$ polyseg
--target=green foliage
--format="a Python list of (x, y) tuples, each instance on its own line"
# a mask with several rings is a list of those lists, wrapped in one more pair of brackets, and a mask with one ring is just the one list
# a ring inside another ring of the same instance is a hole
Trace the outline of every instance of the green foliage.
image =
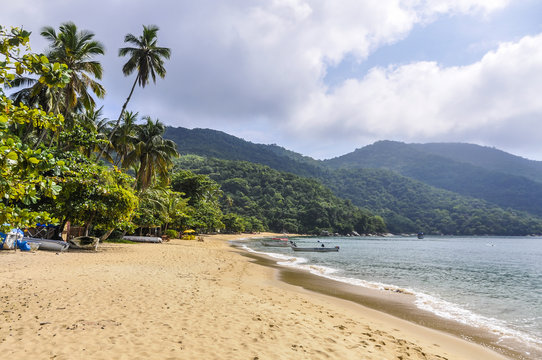
[(174, 190), (182, 193), (188, 202), (189, 207), (189, 217), (184, 219), (185, 221), (181, 227), (186, 229), (189, 228), (195, 229), (199, 232), (212, 232), (225, 228), (221, 219), (223, 215), (219, 205), (222, 192), (219, 185), (207, 176), (199, 175), (187, 170), (176, 170), (173, 174), (171, 180), (171, 185)]
[(127, 167), (137, 163), (136, 180), (137, 189), (143, 190), (150, 186), (157, 175), (167, 178), (172, 164), (172, 159), (178, 156), (175, 143), (162, 137), (164, 130), (164, 125), (158, 120), (153, 122), (151, 118), (147, 116), (145, 124), (135, 127), (135, 143), (132, 151), (127, 154), (123, 165)]
[(136, 80), (141, 87), (145, 87), (151, 79), (155, 84), (157, 75), (164, 79), (166, 72), (164, 64), (164, 59), (170, 59), (171, 52), (169, 48), (161, 47), (157, 46), (157, 33), (160, 29), (154, 25), (143, 26), (143, 31), (141, 36), (137, 37), (132, 34), (126, 34), (124, 42), (133, 46), (130, 46), (119, 49), (119, 56), (129, 56), (128, 60), (123, 67), (123, 73), (127, 76), (137, 70), (137, 76)]
[(542, 233), (542, 220), (521, 212), (506, 211), (485, 201), (466, 197), (447, 191), (435, 188), (386, 170), (372, 169), (342, 169), (329, 174), (324, 182), (336, 193), (351, 199), (354, 204), (370, 209), (382, 215), (385, 219), (390, 231), (395, 233), (423, 231), (427, 233), (454, 235), (483, 235), (487, 234), (498, 235), (525, 235), (535, 233)]
[(171, 229), (169, 229), (164, 232), (168, 237), (173, 239), (180, 238), (179, 233), (179, 231)]
[[(92, 158), (103, 149), (111, 149), (112, 145), (106, 135), (109, 128), (109, 120), (101, 118), (101, 109), (96, 109), (94, 100), (87, 90), (102, 98), (106, 90), (92, 78), (100, 79), (103, 71), (100, 63), (91, 58), (104, 53), (103, 46), (93, 39), (94, 33), (78, 30), (74, 23), (61, 24), (58, 32), (51, 27), (43, 28), (42, 35), (51, 42), (48, 56), (29, 53), (28, 42), (30, 33), (16, 28), (8, 30), (0, 26), (0, 84), (6, 87), (33, 84), (31, 88), (23, 90), (16, 105), (0, 90), (0, 222), (2, 228), (32, 226), (38, 223), (69, 221), (78, 225), (84, 225), (87, 232), (91, 229), (108, 230), (108, 236), (114, 228), (127, 230), (134, 227), (133, 217), (137, 224), (179, 225), (188, 221), (189, 212), (209, 212), (204, 209), (189, 209), (188, 200), (168, 189), (158, 192), (149, 190), (141, 194), (141, 207), (132, 187), (133, 178), (113, 168), (98, 165)], [(134, 121), (127, 125), (122, 144), (119, 137), (115, 137), (119, 165), (129, 159), (129, 165), (137, 169), (137, 188), (145, 190), (157, 183), (157, 174), (165, 184), (172, 157), (176, 156), (175, 144), (162, 138), (164, 128), (162, 124), (148, 119), (147, 124), (136, 126)], [(114, 162), (106, 153), (105, 159)], [(49, 114), (43, 108), (51, 109)]]
[(163, 226), (165, 231), (169, 226), (178, 229), (187, 228), (190, 218), (189, 214), (194, 211), (188, 206), (188, 199), (183, 198), (184, 194), (173, 191), (168, 187), (164, 187), (156, 185), (139, 192), (140, 205), (133, 221), (136, 227), (147, 228)]
[[(304, 178), (288, 173), (282, 173), (265, 166), (239, 161), (229, 161), (190, 156), (184, 156), (177, 163), (178, 167), (190, 169), (200, 175), (193, 175), (192, 180), (205, 175), (222, 185), (222, 190), (227, 196), (221, 198), (221, 206), (228, 214), (223, 220), (227, 228), (230, 227), (231, 231), (240, 231), (243, 226), (248, 231), (243, 219), (257, 218), (265, 228), (269, 230), (308, 233), (319, 233), (323, 231), (349, 233), (355, 230), (361, 233), (385, 232), (385, 226), (368, 212), (353, 206), (350, 202), (339, 199), (320, 183), (316, 180)], [(199, 187), (190, 185), (181, 190), (188, 193), (189, 189)], [(174, 176), (172, 182), (174, 187), (177, 181)], [(257, 231), (253, 226), (252, 231)], [(257, 223), (253, 225), (259, 227)]]
[(241, 233), (245, 231), (247, 226), (246, 222), (244, 218), (238, 215), (233, 213), (230, 213), (223, 216), (222, 221), (224, 223), (225, 229), (226, 232), (235, 233)]
[(58, 31), (51, 27), (43, 27), (41, 35), (50, 42), (50, 48), (47, 55), (51, 59), (59, 63), (66, 64), (67, 68), (71, 70), (71, 77), (61, 93), (62, 104), (58, 107), (62, 109), (63, 116), (68, 116), (72, 110), (79, 106), (87, 109), (92, 109), (96, 106), (95, 101), (88, 91), (88, 87), (98, 98), (104, 98), (105, 94), (105, 90), (103, 86), (94, 79), (101, 79), (103, 71), (101, 64), (97, 61), (92, 59), (95, 55), (104, 55), (104, 48), (102, 44), (94, 39), (94, 33), (84, 30), (79, 30), (75, 24), (71, 22), (61, 24)]
[(58, 217), (76, 224), (84, 225), (87, 230), (93, 226), (97, 229), (107, 230), (116, 228), (128, 230), (131, 226), (131, 221), (139, 202), (131, 186), (132, 178), (115, 169), (88, 162), (80, 162), (71, 165), (71, 169), (65, 172), (62, 182), (62, 189), (58, 195), (55, 204), (54, 212)]
[[(56, 158), (51, 151), (39, 148), (35, 149), (30, 147), (15, 133), (11, 129), (21, 125), (26, 125), (46, 130), (54, 130), (63, 123), (63, 117), (45, 113), (38, 109), (31, 109), (25, 105), (16, 106), (8, 99), (0, 87), (0, 228), (13, 227), (27, 227), (39, 222), (48, 222), (54, 220), (47, 211), (29, 209), (29, 205), (34, 204), (42, 197), (54, 198), (60, 192), (57, 177), (64, 169), (64, 163)], [(28, 50), (27, 46), (30, 33), (16, 28), (10, 30), (0, 27), (0, 52), (3, 56), (0, 66), (0, 84), (5, 84), (14, 79), (16, 74), (33, 74), (38, 76), (41, 82), (50, 87), (63, 87), (69, 79), (69, 74), (65, 66), (56, 63), (51, 64), (46, 57), (29, 53), (21, 55), (22, 50)]]

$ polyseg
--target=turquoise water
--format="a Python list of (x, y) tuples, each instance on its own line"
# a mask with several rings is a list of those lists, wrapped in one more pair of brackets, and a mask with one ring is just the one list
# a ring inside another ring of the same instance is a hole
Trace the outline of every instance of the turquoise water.
[(373, 237), (301, 238), (295, 240), (299, 246), (319, 245), (318, 240), (329, 246), (340, 245), (339, 253), (295, 253), (289, 248), (276, 248), (264, 247), (256, 240), (245, 244), (253, 251), (261, 252), (274, 256), (280, 264), (308, 270), (322, 276), (356, 285), (375, 288), (403, 289), (416, 295), (416, 305), (439, 316), (482, 329), (498, 335), (503, 346), (521, 351), (528, 357), (542, 353), (542, 238), (535, 237), (427, 237), (421, 240), (414, 237)]

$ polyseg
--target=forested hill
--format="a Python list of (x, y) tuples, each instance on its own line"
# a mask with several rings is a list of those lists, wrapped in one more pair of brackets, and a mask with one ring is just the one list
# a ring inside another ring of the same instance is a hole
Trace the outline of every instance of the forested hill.
[[(326, 161), (318, 161), (273, 145), (254, 144), (218, 131), (199, 129), (168, 128), (167, 136), (177, 142), (181, 153), (232, 160), (242, 160), (265, 165), (277, 170), (318, 179), (340, 197), (351, 200), (354, 204), (383, 216), (389, 229), (395, 233), (421, 231), (428, 233), (461, 234), (482, 234), (519, 235), (542, 232), (539, 202), (542, 198), (538, 183), (523, 177), (501, 173), (420, 150), (414, 146), (395, 142), (380, 142), (339, 158)], [(374, 169), (387, 167), (387, 171)], [(512, 210), (514, 206), (522, 211)]]
[(354, 204), (370, 210), (384, 217), (390, 231), (394, 233), (415, 232), (422, 230), (427, 233), (455, 235), (522, 235), (542, 233), (542, 219), (523, 212), (509, 211), (485, 201), (462, 195), (430, 186), (418, 181), (407, 178), (389, 170), (379, 169), (339, 169), (322, 178), (322, 182), (333, 190), (335, 194), (351, 200)]
[[(424, 183), (460, 194), (482, 199), (505, 208), (510, 208), (531, 213), (542, 217), (542, 183), (530, 179), (526, 177), (512, 174), (504, 171), (504, 167), (497, 167), (495, 157), (498, 152), (494, 152), (490, 162), (487, 150), (478, 152), (482, 147), (447, 146), (447, 144), (427, 146), (388, 141), (381, 141), (340, 157), (324, 161), (326, 165), (335, 168), (378, 168), (392, 170), (407, 177), (418, 180)], [(503, 163), (508, 163), (510, 167), (522, 168), (525, 172), (536, 168), (523, 166), (525, 159), (502, 153)], [(469, 162), (456, 161), (451, 158), (461, 159), (468, 156), (473, 161)], [(463, 150), (454, 155), (454, 148)], [(486, 165), (486, 167), (476, 166), (473, 162)], [(502, 171), (488, 170), (489, 167), (497, 168)], [(467, 147), (471, 152), (466, 151)]]
[(290, 172), (298, 175), (311, 177), (318, 176), (322, 169), (319, 165), (319, 162), (309, 157), (304, 156), (275, 145), (270, 145), (256, 144), (219, 131), (208, 129), (192, 129), (167, 127), (164, 137), (172, 140), (177, 143), (177, 149), (180, 154), (194, 154), (204, 156), (230, 160), (241, 160), (266, 165), (276, 170)]
[(243, 161), (223, 160), (192, 155), (187, 155), (177, 160), (177, 165), (180, 169), (189, 170), (202, 175), (206, 175), (221, 185), (221, 189), (224, 193), (221, 206), (224, 212), (238, 214), (248, 218), (254, 217), (261, 221), (266, 228), (277, 232), (286, 231), (296, 233), (304, 233), (319, 234), (323, 231), (334, 233), (348, 234), (355, 231), (361, 234), (380, 233), (387, 231), (382, 217), (372, 215), (369, 211), (360, 209), (347, 200), (340, 199), (318, 181), (314, 179), (305, 178), (289, 173), (280, 172), (263, 165)]

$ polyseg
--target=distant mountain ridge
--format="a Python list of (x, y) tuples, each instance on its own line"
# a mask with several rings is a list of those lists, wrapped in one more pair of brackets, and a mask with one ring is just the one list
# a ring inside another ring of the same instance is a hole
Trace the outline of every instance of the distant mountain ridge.
[(167, 127), (164, 137), (172, 140), (177, 143), (179, 153), (184, 154), (192, 154), (228, 160), (238, 160), (251, 162), (266, 165), (276, 170), (290, 172), (302, 176), (314, 176), (322, 170), (317, 161), (313, 159), (275, 145), (270, 145), (256, 144), (216, 130), (208, 129), (192, 129)]
[[(536, 171), (536, 167), (525, 166), (525, 159), (498, 151), (492, 153), (492, 162), (486, 161), (477, 154), (481, 153), (487, 156), (488, 148), (467, 144), (433, 144), (429, 146), (389, 141), (381, 141), (374, 144), (358, 149), (353, 152), (324, 162), (325, 164), (334, 168), (376, 168), (392, 170), (407, 177), (418, 180), (429, 185), (444, 189), (464, 195), (482, 199), (505, 208), (510, 208), (542, 216), (542, 183), (520, 175), (516, 175), (515, 172), (526, 173), (530, 170)], [(497, 166), (497, 155), (501, 156), (506, 160), (507, 166)], [(460, 148), (457, 155), (451, 150)], [(480, 166), (472, 165), (477, 162)], [(466, 161), (453, 160), (462, 159)]]
[[(191, 154), (228, 160), (241, 160), (269, 166), (274, 169), (317, 179), (334, 191), (337, 196), (351, 200), (353, 204), (366, 208), (383, 216), (393, 232), (406, 232), (424, 230), (435, 233), (480, 234), (522, 234), (542, 232), (542, 203), (542, 183), (537, 181), (540, 162), (534, 162), (494, 149), (468, 144), (408, 144), (391, 141), (381, 141), (336, 158), (320, 161), (288, 150), (276, 145), (255, 144), (219, 131), (206, 129), (167, 128), (166, 137), (175, 141), (181, 154)], [(499, 166), (499, 160), (502, 156), (504, 166)]]
[(507, 153), (499, 149), (467, 143), (428, 143), (424, 144), (411, 144), (414, 148), (418, 148), (426, 152), (445, 157), (457, 161), (467, 163), (484, 168), (488, 170), (501, 172), (519, 176), (523, 176), (537, 182), (542, 182), (542, 161), (531, 160)]

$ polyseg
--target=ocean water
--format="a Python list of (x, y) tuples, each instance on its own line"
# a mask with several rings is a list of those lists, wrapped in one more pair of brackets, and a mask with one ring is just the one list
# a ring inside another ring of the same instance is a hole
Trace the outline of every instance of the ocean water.
[(339, 253), (295, 253), (289, 248), (264, 247), (255, 239), (242, 244), (250, 251), (264, 253), (275, 258), (282, 265), (306, 270), (321, 276), (355, 285), (379, 289), (403, 290), (414, 294), (416, 306), (444, 318), (453, 320), (495, 334), (499, 337), (499, 345), (521, 352), (527, 358), (535, 358), (542, 353), (542, 237), (435, 237), (427, 236), (421, 240), (414, 237), (366, 237), (304, 238), (294, 239), (299, 246), (314, 246), (321, 242), (329, 246), (340, 245)]

